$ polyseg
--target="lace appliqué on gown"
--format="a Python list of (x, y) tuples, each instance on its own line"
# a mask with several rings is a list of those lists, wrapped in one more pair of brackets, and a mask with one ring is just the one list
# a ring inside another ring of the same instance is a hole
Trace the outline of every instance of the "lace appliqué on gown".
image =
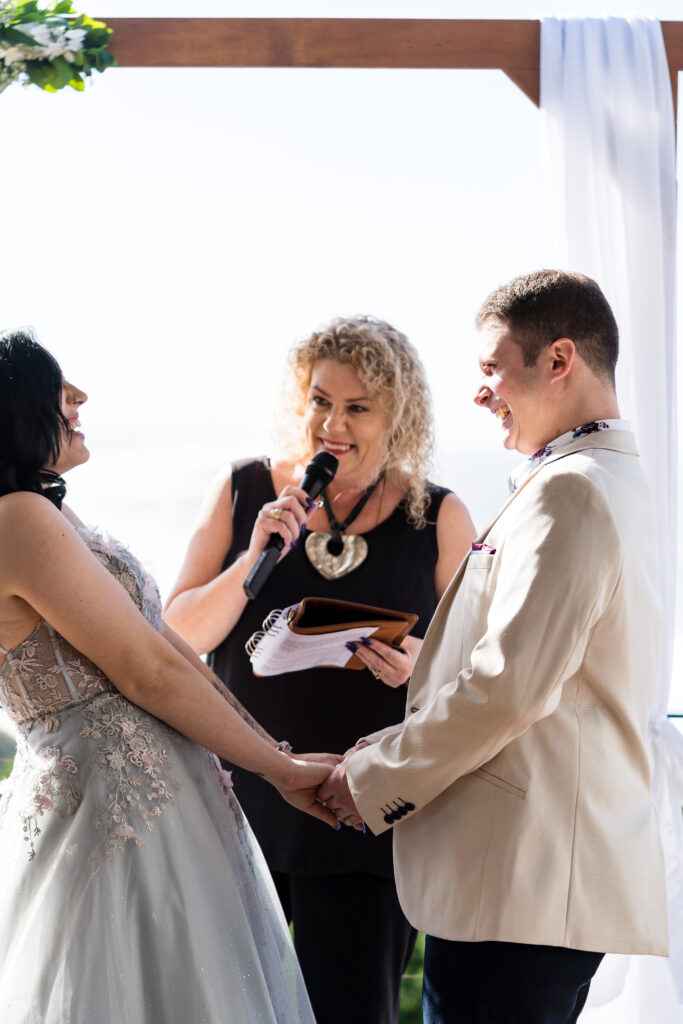
[(91, 551), (126, 590), (141, 612), (154, 628), (160, 630), (162, 623), (162, 607), (159, 591), (155, 582), (136, 557), (132, 555), (128, 549), (116, 539), (100, 530), (82, 527), (77, 529)]
[[(144, 831), (152, 832), (153, 821), (173, 799), (173, 789), (179, 788), (178, 783), (168, 774), (167, 751), (163, 743), (164, 734), (172, 731), (117, 694), (94, 702), (83, 709), (82, 714), (86, 723), (80, 733), (81, 737), (95, 742), (94, 764), (106, 786), (107, 798), (92, 823), (95, 829), (103, 832), (103, 839), (89, 859), (90, 868), (95, 871), (105, 859), (122, 850), (129, 839), (139, 846), (144, 845)], [(174, 744), (181, 741), (179, 734), (174, 734)]]
[(112, 689), (110, 681), (97, 667), (73, 648), (42, 619), (28, 638), (8, 655), (0, 671), (0, 702), (21, 732), (28, 736), (36, 721), (42, 721), (47, 732), (53, 732), (59, 728), (59, 716), (62, 711)]
[(234, 794), (234, 790), (232, 778), (232, 771), (224, 770), (218, 757), (211, 752), (207, 751), (219, 779), (222, 790), (227, 799), (232, 811), (237, 829), (244, 829), (245, 821), (241, 807)]
[[(91, 823), (102, 838), (87, 861), (93, 871), (130, 841), (144, 846), (144, 836), (153, 829), (153, 821), (173, 799), (173, 790), (180, 788), (169, 772), (167, 746), (173, 732), (172, 747), (183, 743), (183, 738), (124, 698), (99, 668), (74, 648), (43, 619), (29, 637), (8, 655), (0, 669), (0, 699), (23, 736), (17, 754), (16, 777), (29, 775), (29, 803), (19, 812), (31, 859), (35, 859), (35, 840), (42, 832), (40, 819), (50, 811), (62, 817), (73, 814), (80, 804), (78, 785), (79, 763), (73, 755), (63, 753), (57, 736), (64, 715), (77, 716), (82, 724), (78, 736), (89, 745), (92, 766), (103, 784), (105, 797)], [(153, 627), (161, 628), (161, 600), (155, 583), (123, 545), (97, 531), (81, 528), (77, 530), (92, 552), (123, 587)], [(55, 745), (32, 746), (31, 735), (38, 724), (44, 733), (55, 734)]]
[(33, 776), (32, 784), (33, 806), (30, 813), (20, 814), (24, 836), (29, 848), (29, 860), (35, 859), (35, 850), (34, 841), (42, 832), (38, 819), (47, 812), (54, 812), (62, 818), (74, 814), (80, 804), (81, 794), (78, 785), (79, 768), (74, 758), (69, 755), (64, 755), (58, 746), (43, 746), (36, 755), (23, 738), (17, 751), (17, 762), (26, 771), (30, 772)]
[[(162, 740), (171, 730), (116, 693), (109, 698), (97, 700), (83, 708), (82, 713), (86, 723), (80, 734), (82, 738), (95, 741), (99, 745), (93, 760), (107, 786), (107, 802), (100, 809), (92, 825), (105, 836), (89, 860), (90, 869), (96, 870), (105, 859), (122, 850), (129, 839), (139, 846), (144, 844), (144, 832), (152, 832), (153, 821), (173, 799), (172, 788), (177, 790), (178, 784), (167, 772), (167, 752)], [(97, 530), (79, 530), (91, 550), (124, 588), (147, 620), (158, 630), (162, 624), (160, 595), (156, 584), (137, 559), (116, 539)], [(175, 742), (182, 742), (181, 737), (174, 733)]]

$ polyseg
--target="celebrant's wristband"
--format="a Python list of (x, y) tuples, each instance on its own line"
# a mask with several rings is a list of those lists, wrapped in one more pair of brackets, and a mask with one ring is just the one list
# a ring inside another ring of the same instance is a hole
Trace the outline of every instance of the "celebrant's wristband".
[(278, 743), (276, 747), (276, 750), (287, 753), (292, 753), (292, 746), (287, 740), (283, 740)]

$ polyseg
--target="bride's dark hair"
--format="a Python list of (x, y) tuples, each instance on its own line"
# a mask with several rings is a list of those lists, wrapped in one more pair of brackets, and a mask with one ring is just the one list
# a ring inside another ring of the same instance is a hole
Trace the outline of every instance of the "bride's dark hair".
[(43, 467), (58, 458), (68, 424), (61, 411), (62, 377), (61, 369), (52, 355), (42, 347), (29, 329), (0, 331), (0, 496), (14, 491), (30, 491), (43, 494), (59, 507), (65, 491), (62, 479)]

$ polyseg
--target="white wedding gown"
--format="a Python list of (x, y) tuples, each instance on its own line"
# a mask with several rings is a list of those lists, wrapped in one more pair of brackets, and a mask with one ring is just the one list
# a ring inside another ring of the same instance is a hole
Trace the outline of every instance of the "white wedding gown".
[[(315, 1024), (286, 925), (262, 855), (216, 758), (124, 698), (94, 664), (73, 648), (44, 620), (29, 637), (9, 654), (0, 668), (0, 701), (19, 728), (16, 764), (0, 796), (0, 1020), (5, 1024)], [(78, 530), (89, 547), (128, 592), (153, 626), (160, 624), (160, 602), (155, 585), (125, 548), (93, 531)]]

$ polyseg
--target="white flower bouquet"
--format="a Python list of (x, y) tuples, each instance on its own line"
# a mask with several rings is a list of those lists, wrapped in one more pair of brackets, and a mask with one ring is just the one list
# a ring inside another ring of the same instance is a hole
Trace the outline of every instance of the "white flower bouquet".
[(93, 69), (101, 72), (115, 63), (115, 59), (107, 50), (111, 30), (105, 24), (74, 12), (70, 0), (61, 0), (48, 6), (42, 5), (36, 0), (0, 0), (0, 92), (15, 80), (34, 84), (49, 92), (55, 92), (68, 85), (81, 92), (84, 88), (84, 77), (91, 76)]

